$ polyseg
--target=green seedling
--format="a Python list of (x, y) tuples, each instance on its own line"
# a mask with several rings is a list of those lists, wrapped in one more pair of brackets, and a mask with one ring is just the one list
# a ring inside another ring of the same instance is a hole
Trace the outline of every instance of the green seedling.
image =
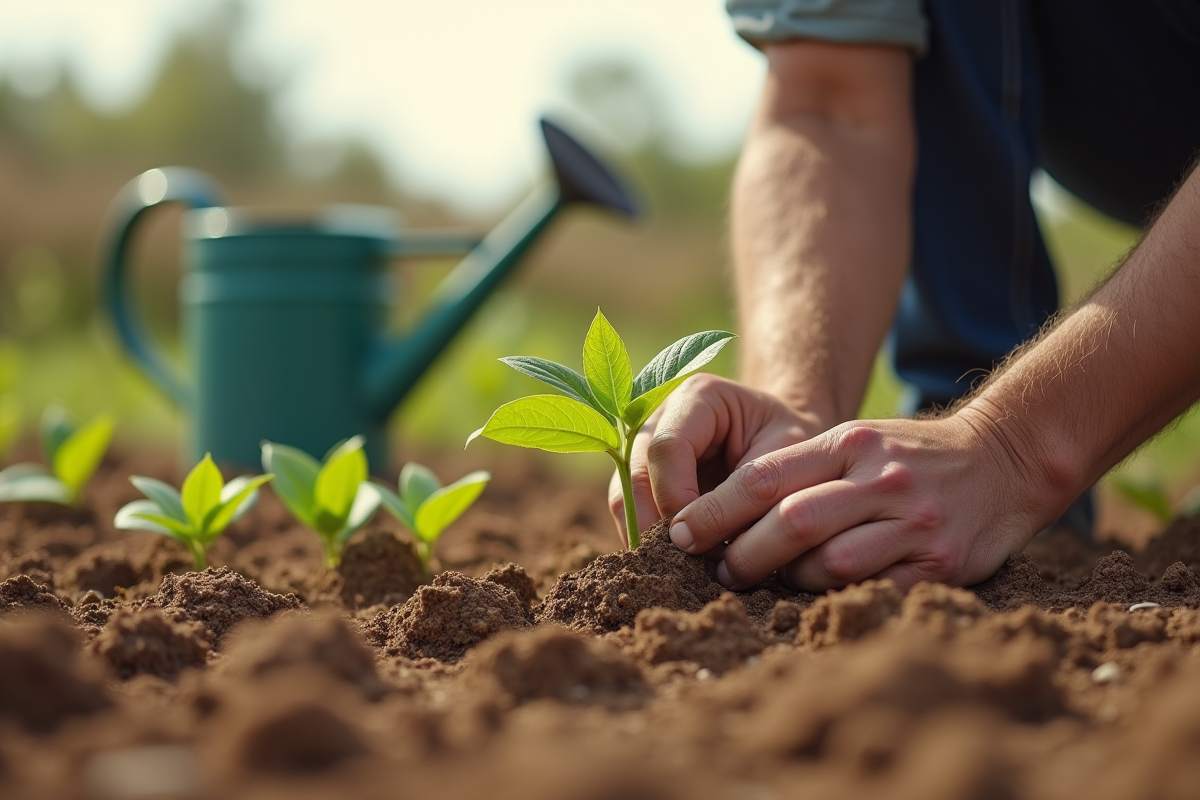
[(545, 359), (520, 356), (500, 359), (520, 372), (557, 388), (566, 395), (536, 395), (510, 402), (498, 408), (484, 426), (470, 435), (468, 443), (481, 436), (503, 443), (561, 453), (580, 452), (606, 452), (615, 461), (622, 488), (630, 550), (640, 545), (640, 533), (632, 493), (630, 461), (634, 437), (653, 412), (686, 377), (711, 361), (735, 335), (724, 331), (706, 331), (683, 338), (657, 354), (635, 378), (625, 344), (599, 309), (585, 338), (583, 354), (584, 375)]
[(473, 472), (444, 487), (435, 474), (427, 468), (411, 461), (401, 471), (398, 483), (399, 494), (383, 486), (377, 486), (383, 507), (411, 531), (414, 537), (417, 552), (426, 575), (430, 574), (430, 563), (434, 545), (445, 529), (460, 517), (477, 499), (490, 479), (490, 474), (484, 471)]
[(1118, 477), (1112, 484), (1118, 494), (1133, 505), (1154, 516), (1159, 523), (1164, 526), (1168, 525), (1176, 514), (1186, 517), (1194, 516), (1200, 513), (1200, 486), (1192, 488), (1176, 505), (1172, 503), (1162, 482), (1158, 479), (1136, 480), (1125, 477)]
[(356, 436), (334, 447), (321, 463), (306, 453), (295, 448), (270, 442), (262, 443), (262, 462), (264, 470), (275, 475), (274, 490), (289, 511), (321, 540), (326, 568), (334, 569), (340, 564), (345, 542), (370, 519), (380, 503), (380, 489), (368, 481), (368, 463), (362, 449), (363, 437)]
[(50, 407), (44, 412), (41, 422), (41, 444), (44, 458), (50, 467), (31, 463), (17, 464), (0, 472), (0, 501), (43, 501), (76, 506), (81, 502), (83, 490), (95, 472), (111, 440), (114, 424), (108, 416), (100, 416), (78, 428), (60, 407)]
[(208, 453), (185, 477), (181, 492), (163, 481), (143, 476), (131, 476), (130, 481), (149, 499), (135, 500), (125, 505), (117, 512), (114, 522), (117, 529), (150, 531), (168, 536), (184, 544), (193, 556), (195, 569), (202, 572), (207, 566), (207, 553), (213, 543), (230, 524), (245, 515), (257, 502), (259, 487), (273, 479), (271, 474), (237, 477), (226, 483), (220, 471)]
[(21, 426), (21, 414), (20, 403), (12, 391), (16, 385), (20, 369), (20, 355), (16, 347), (0, 340), (0, 459), (6, 455), (20, 434)]

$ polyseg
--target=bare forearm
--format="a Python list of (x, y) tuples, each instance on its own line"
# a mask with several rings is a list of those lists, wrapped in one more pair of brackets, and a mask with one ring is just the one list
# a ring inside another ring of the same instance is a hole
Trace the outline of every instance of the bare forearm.
[[(992, 380), (963, 410), (999, 434), (1007, 452), (1047, 482), (1058, 506), (1068, 501), (1200, 398), (1200, 174), (1197, 170), (1190, 177), (1122, 268), (1046, 335), (1012, 361), (1011, 366)], [(1058, 513), (1053, 506), (1045, 514)]]
[[(743, 349), (743, 379), (752, 386), (770, 392), (795, 409), (811, 415), (822, 429), (853, 417), (858, 410), (876, 352), (893, 315), (910, 250), (910, 202), (914, 146), (908, 107), (908, 55), (875, 47), (858, 72), (839, 82), (810, 81), (802, 89), (808, 95), (784, 97), (773, 68), (736, 174), (733, 196), (732, 227)], [(861, 84), (869, 85), (876, 98), (863, 100)]]

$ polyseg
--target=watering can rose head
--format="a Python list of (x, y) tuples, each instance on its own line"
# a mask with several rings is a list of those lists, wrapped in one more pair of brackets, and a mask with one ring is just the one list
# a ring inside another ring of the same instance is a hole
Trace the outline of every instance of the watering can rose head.
[(563, 395), (537, 395), (510, 402), (498, 408), (484, 426), (470, 435), (467, 444), (481, 436), (503, 443), (561, 453), (584, 452), (606, 452), (615, 461), (621, 481), (630, 549), (637, 548), (641, 538), (632, 493), (630, 458), (635, 434), (669, 395), (691, 374), (710, 362), (735, 335), (726, 331), (712, 330), (686, 336), (660, 352), (635, 377), (624, 342), (599, 309), (585, 338), (582, 375), (565, 366), (541, 358), (522, 356), (502, 358), (504, 363), (561, 391)]
[[(542, 122), (556, 183), (535, 193), (482, 241), (476, 237), (443, 232), (396, 234), (395, 226), (379, 225), (380, 209), (330, 210), (315, 221), (263, 221), (258, 214), (222, 207), (223, 191), (203, 173), (176, 167), (149, 170), (126, 186), (113, 203), (110, 241), (101, 278), (104, 301), (122, 343), (144, 372), (189, 413), (193, 451), (247, 467), (256, 462), (260, 440), (284, 441), (314, 456), (350, 432), (364, 434), (368, 460), (386, 464), (385, 425), (389, 414), (483, 303), (494, 292), (561, 209), (573, 204), (593, 204), (628, 216), (636, 213), (632, 197), (600, 161), (555, 125)], [(185, 216), (185, 273), (180, 288), (185, 345), (195, 374), (184, 382), (134, 311), (126, 261), (135, 228), (150, 207), (172, 202), (192, 208)], [(468, 251), (469, 253), (437, 290), (422, 320), (406, 335), (396, 339), (385, 330), (393, 295), (388, 277), (389, 258)]]

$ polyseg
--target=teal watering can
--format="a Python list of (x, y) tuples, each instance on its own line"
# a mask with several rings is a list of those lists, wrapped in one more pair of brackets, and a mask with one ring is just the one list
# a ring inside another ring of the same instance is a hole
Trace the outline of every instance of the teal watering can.
[[(363, 433), (368, 458), (376, 470), (388, 467), (385, 420), (564, 206), (590, 203), (632, 218), (637, 212), (633, 197), (597, 158), (553, 123), (540, 123), (557, 180), (536, 192), (480, 241), (456, 234), (397, 234), (386, 209), (356, 206), (333, 207), (306, 223), (265, 221), (246, 209), (224, 207), (220, 188), (203, 173), (180, 167), (153, 169), (132, 180), (117, 196), (110, 212), (112, 240), (104, 252), (102, 283), (104, 301), (122, 343), (145, 374), (183, 409), (190, 422), (188, 454), (195, 459), (210, 451), (217, 461), (246, 468), (258, 466), (263, 439), (296, 446), (319, 458), (338, 441)], [(147, 210), (165, 203), (183, 204), (184, 274), (179, 288), (184, 346), (193, 374), (190, 380), (181, 379), (134, 312), (126, 265), (134, 231)], [(394, 258), (470, 250), (438, 288), (422, 320), (399, 339), (384, 329), (395, 298), (387, 262)]]

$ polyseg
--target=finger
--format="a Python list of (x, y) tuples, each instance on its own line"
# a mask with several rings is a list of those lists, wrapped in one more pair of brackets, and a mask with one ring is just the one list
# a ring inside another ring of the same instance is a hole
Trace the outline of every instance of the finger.
[(912, 554), (912, 544), (899, 519), (889, 519), (862, 524), (837, 534), (780, 569), (779, 574), (784, 583), (796, 589), (814, 593), (820, 593), (871, 578), (908, 557)]
[(839, 534), (871, 521), (884, 510), (885, 496), (872, 492), (865, 492), (861, 486), (846, 480), (837, 480), (817, 485), (786, 497), (760, 520), (729, 545), (723, 562), (718, 568), (718, 580), (729, 588), (741, 588), (755, 585), (784, 565), (817, 548)]
[(698, 473), (698, 461), (719, 440), (722, 430), (720, 411), (703, 397), (686, 390), (690, 384), (685, 383), (662, 409), (663, 414), (648, 445), (647, 456), (653, 493), (659, 508), (665, 515), (672, 516), (700, 496)]
[(922, 582), (946, 582), (950, 576), (944, 574), (938, 565), (934, 561), (915, 560), (902, 562), (887, 568), (872, 576), (876, 579), (890, 579), (895, 583), (899, 591), (905, 593), (915, 585)]
[[(844, 459), (829, 450), (824, 436), (779, 450), (746, 463), (733, 472), (722, 484), (692, 502), (675, 516), (672, 523), (671, 538), (688, 553), (699, 553), (729, 539), (741, 530), (753, 526), (785, 498), (809, 487), (817, 487), (842, 477), (845, 466)], [(801, 548), (779, 561), (771, 569), (789, 561), (807, 548)], [(681, 541), (692, 541), (691, 546), (682, 546)], [(810, 542), (809, 548), (820, 542)]]

